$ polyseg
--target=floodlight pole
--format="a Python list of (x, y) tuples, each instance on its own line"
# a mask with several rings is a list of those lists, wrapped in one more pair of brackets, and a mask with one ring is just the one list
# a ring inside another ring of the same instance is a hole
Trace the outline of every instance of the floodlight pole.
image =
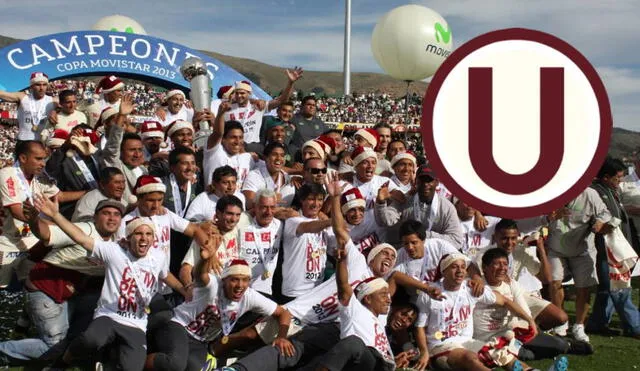
[(345, 0), (345, 20), (344, 43), (344, 58), (343, 70), (344, 78), (344, 95), (348, 95), (351, 93), (350, 74), (350, 65), (351, 43), (351, 0)]

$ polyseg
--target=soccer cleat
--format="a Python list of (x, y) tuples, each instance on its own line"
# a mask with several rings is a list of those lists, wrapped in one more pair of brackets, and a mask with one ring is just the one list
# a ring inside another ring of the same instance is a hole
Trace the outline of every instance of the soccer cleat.
[(569, 346), (568, 354), (583, 355), (589, 355), (594, 353), (593, 346), (588, 342), (577, 340), (568, 340)]
[(565, 322), (565, 323), (552, 329), (551, 332), (558, 336), (565, 337), (567, 336), (567, 332), (569, 327), (568, 322)]
[(548, 370), (549, 371), (567, 371), (569, 362), (567, 358), (568, 357), (562, 356), (555, 359), (553, 364), (552, 364)]

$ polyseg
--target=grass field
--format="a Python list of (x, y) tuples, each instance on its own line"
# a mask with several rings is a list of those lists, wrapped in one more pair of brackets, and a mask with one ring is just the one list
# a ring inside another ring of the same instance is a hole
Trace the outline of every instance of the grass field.
[[(613, 337), (605, 337), (590, 334), (590, 339), (595, 351), (594, 355), (586, 356), (567, 356), (569, 360), (569, 370), (590, 371), (601, 371), (605, 370), (612, 371), (627, 371), (640, 370), (640, 340), (621, 336)], [(638, 305), (640, 294), (640, 276), (633, 279), (633, 302)], [(546, 371), (548, 367), (552, 364), (552, 360), (528, 361), (530, 366)], [(567, 300), (565, 308), (573, 323), (574, 309), (574, 301)], [(13, 367), (8, 370), (23, 371), (35, 371), (41, 368), (22, 367)], [(610, 327), (620, 329), (620, 322), (618, 317), (615, 313)], [(567, 290), (567, 297), (571, 296), (570, 290)]]

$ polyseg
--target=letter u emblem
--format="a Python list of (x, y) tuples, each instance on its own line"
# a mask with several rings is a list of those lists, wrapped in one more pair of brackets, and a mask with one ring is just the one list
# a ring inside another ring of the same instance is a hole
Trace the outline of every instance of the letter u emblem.
[(469, 117), (469, 153), (472, 166), (477, 174), (487, 185), (500, 192), (513, 195), (520, 195), (530, 193), (539, 189), (550, 181), (558, 171), (564, 155), (564, 68), (554, 67), (540, 67), (540, 141), (539, 156), (535, 165), (526, 173), (514, 175), (503, 171), (496, 163), (493, 152), (493, 103), (492, 68), (484, 67), (470, 67), (469, 72), (469, 87), (468, 91)]

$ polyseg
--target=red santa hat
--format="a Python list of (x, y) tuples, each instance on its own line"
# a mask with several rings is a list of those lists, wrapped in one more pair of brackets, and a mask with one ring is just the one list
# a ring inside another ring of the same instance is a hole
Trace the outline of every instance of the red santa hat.
[(354, 167), (358, 166), (361, 162), (368, 158), (375, 158), (377, 161), (377, 153), (372, 149), (368, 147), (357, 146), (355, 149), (351, 155), (351, 156), (353, 160), (353, 165)]
[(118, 90), (124, 90), (124, 84), (121, 79), (113, 75), (109, 75), (111, 76), (106, 76), (100, 80), (96, 89), (96, 93), (109, 93)]
[(357, 135), (361, 137), (371, 144), (372, 148), (374, 148), (378, 145), (379, 139), (379, 135), (375, 129), (369, 128), (364, 128), (357, 131), (356, 131), (355, 135)]
[(153, 192), (159, 192), (166, 193), (166, 187), (159, 178), (149, 175), (141, 175), (137, 180), (134, 189), (134, 195), (130, 196), (128, 201), (131, 205), (137, 202), (137, 196)]
[(173, 134), (179, 130), (184, 129), (186, 128), (191, 130), (192, 134), (194, 132), (194, 128), (193, 128), (192, 124), (187, 121), (181, 120), (174, 120), (167, 128), (167, 137), (170, 138)]
[(180, 95), (185, 99), (186, 99), (186, 96), (182, 90), (176, 89), (175, 89), (168, 91), (164, 99), (165, 105), (169, 99), (173, 97), (173, 96)]
[(48, 75), (42, 72), (33, 72), (30, 76), (30, 85), (32, 85), (38, 83), (43, 83), (41, 82), (47, 83), (49, 82)]
[(155, 237), (155, 224), (150, 218), (146, 217), (135, 217), (126, 223), (125, 232), (127, 237), (131, 236), (135, 231), (135, 230), (144, 225), (148, 226), (153, 232)]
[(378, 291), (388, 287), (388, 283), (382, 278), (373, 277), (369, 277), (357, 285), (354, 292), (358, 301), (362, 301), (363, 298)]
[(335, 150), (337, 146), (337, 142), (333, 138), (326, 135), (322, 135), (315, 139), (325, 144), (331, 149), (327, 153), (328, 155), (333, 154), (331, 153), (335, 154)]
[(250, 82), (245, 80), (240, 81), (236, 82), (234, 89), (235, 90), (244, 90), (251, 94), (252, 92), (252, 87)]
[(326, 143), (316, 138), (305, 142), (302, 148), (303, 152), (305, 147), (310, 147), (314, 149), (320, 156), (323, 161), (326, 159), (326, 155), (331, 152), (331, 147)]
[(59, 147), (63, 145), (69, 137), (69, 133), (67, 131), (60, 129), (56, 129), (53, 133), (48, 139), (47, 142), (47, 146), (50, 147), (55, 146)]
[(95, 126), (97, 128), (101, 126), (112, 117), (116, 115), (118, 111), (112, 107), (105, 107), (107, 108), (103, 109)]
[(400, 152), (393, 157), (391, 161), (391, 165), (392, 169), (395, 165), (395, 164), (402, 160), (407, 160), (411, 161), (414, 165), (415, 166), (417, 166), (417, 162), (416, 158), (412, 153), (408, 152)]
[(164, 133), (162, 129), (162, 125), (156, 121), (144, 121), (140, 126), (140, 135), (143, 140), (145, 139), (157, 137), (158, 138), (164, 138)]
[(233, 259), (224, 269), (221, 278), (223, 279), (229, 276), (234, 275), (242, 275), (251, 277), (252, 276), (250, 267), (246, 261), (242, 259)]
[(234, 87), (230, 85), (226, 85), (228, 86), (223, 86), (218, 89), (217, 95), (218, 99), (224, 99), (229, 100), (234, 91)]
[(341, 196), (341, 210), (344, 215), (348, 210), (353, 208), (360, 207), (365, 208), (366, 202), (359, 189), (354, 187), (345, 192)]

